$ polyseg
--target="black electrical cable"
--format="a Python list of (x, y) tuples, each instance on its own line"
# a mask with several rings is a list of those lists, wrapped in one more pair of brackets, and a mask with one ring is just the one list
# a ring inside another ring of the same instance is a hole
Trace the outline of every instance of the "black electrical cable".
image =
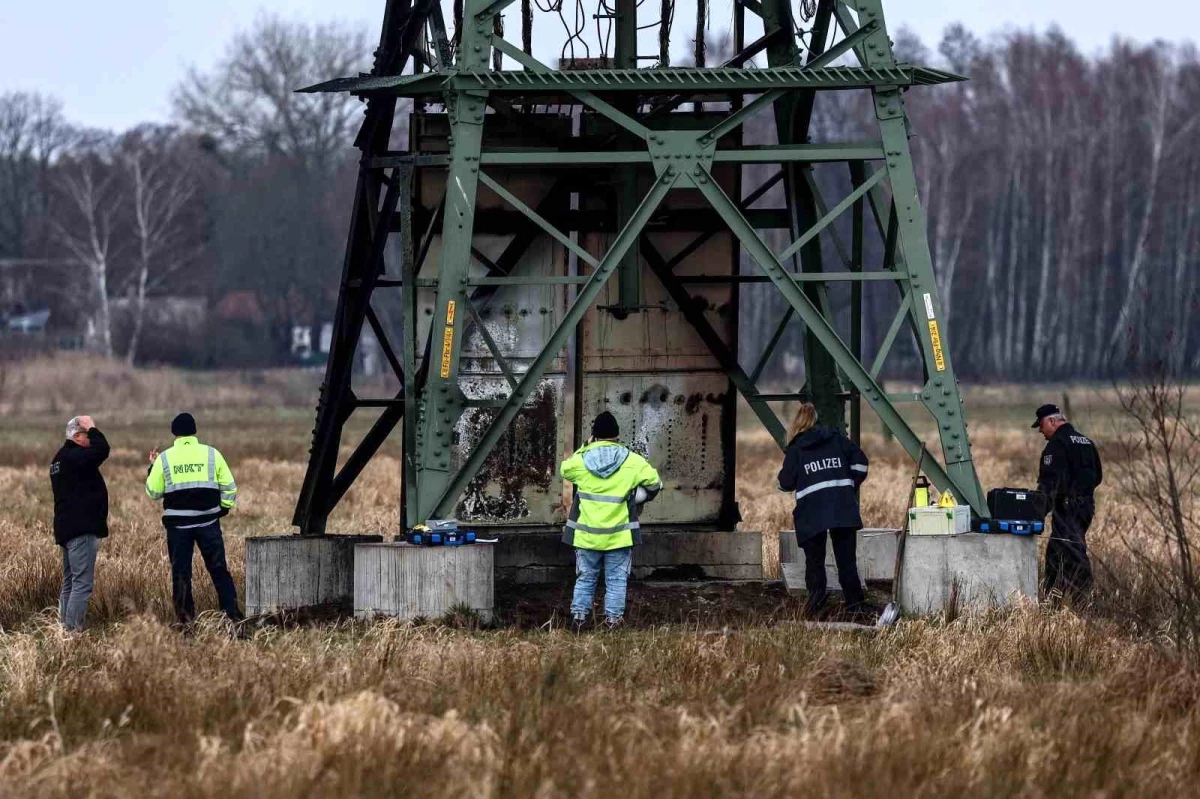
[[(609, 7), (607, 0), (600, 0), (595, 18), (597, 38), (600, 49), (600, 55), (603, 62), (607, 61), (608, 55), (608, 47), (612, 32), (613, 24), (613, 16), (616, 12), (615, 9)], [(602, 20), (607, 21), (608, 26), (605, 32), (601, 35), (601, 24)]]
[(532, 44), (533, 14), (531, 4), (531, 0), (521, 0), (522, 30), (522, 41), (523, 51), (528, 55), (532, 55)]
[(670, 36), (673, 25), (675, 6), (675, 0), (661, 0), (659, 41), (660, 57), (660, 67), (668, 67), (670, 63)]
[[(493, 34), (497, 37), (502, 39), (504, 34), (503, 16), (497, 13), (494, 18), (493, 30)], [(493, 67), (495, 71), (501, 71), (503, 64), (503, 53), (499, 48), (495, 48), (493, 52)]]

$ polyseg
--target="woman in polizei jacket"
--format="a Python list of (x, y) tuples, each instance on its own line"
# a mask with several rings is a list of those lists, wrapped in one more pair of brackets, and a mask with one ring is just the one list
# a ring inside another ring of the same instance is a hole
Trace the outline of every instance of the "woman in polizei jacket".
[(794, 493), (796, 502), (793, 515), (797, 541), (805, 556), (805, 578), (808, 597), (806, 612), (813, 615), (824, 606), (828, 598), (825, 564), (827, 538), (831, 539), (838, 573), (848, 612), (868, 610), (856, 562), (856, 536), (863, 525), (859, 507), (858, 490), (868, 473), (868, 459), (861, 449), (846, 436), (831, 428), (816, 425), (817, 413), (812, 403), (802, 403), (788, 430), (788, 444), (778, 482), (780, 490)]

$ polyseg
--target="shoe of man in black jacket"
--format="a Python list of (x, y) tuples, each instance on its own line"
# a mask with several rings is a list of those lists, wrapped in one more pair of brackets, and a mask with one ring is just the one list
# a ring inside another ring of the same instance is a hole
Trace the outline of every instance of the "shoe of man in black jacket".
[(65, 629), (72, 632), (82, 630), (88, 604), (94, 583), (94, 569), (100, 539), (107, 537), (108, 494), (105, 482), (99, 468), (109, 455), (110, 447), (104, 436), (95, 426), (91, 416), (77, 416), (68, 421), (65, 442), (53, 459), (49, 469), (54, 499), (54, 532), (56, 542), (62, 550), (62, 586), (60, 594), (60, 621)]

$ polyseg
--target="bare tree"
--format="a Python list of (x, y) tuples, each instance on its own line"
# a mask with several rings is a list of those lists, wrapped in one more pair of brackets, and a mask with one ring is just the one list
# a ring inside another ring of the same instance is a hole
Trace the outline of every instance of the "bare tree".
[[(1197, 547), (1200, 528), (1196, 497), (1200, 482), (1200, 422), (1188, 409), (1188, 384), (1171, 371), (1167, 360), (1162, 359), (1141, 376), (1118, 386), (1119, 400), (1133, 431), (1120, 442), (1123, 452), (1119, 460), (1122, 488), (1144, 509), (1148, 529), (1126, 531), (1124, 545), (1137, 570), (1137, 574), (1155, 589), (1169, 618), (1159, 624), (1180, 651), (1194, 661), (1200, 661), (1200, 576), (1197, 572)], [(1156, 620), (1147, 617), (1138, 621), (1152, 625)]]
[(112, 320), (109, 297), (109, 281), (114, 253), (113, 236), (121, 201), (111, 166), (98, 152), (93, 151), (76, 158), (60, 167), (57, 184), (66, 210), (65, 219), (56, 218), (53, 224), (60, 244), (85, 267), (88, 279), (89, 307), (95, 309), (90, 317), (99, 335), (101, 351), (108, 358), (113, 357)]
[(231, 149), (284, 155), (293, 159), (304, 168), (322, 174), (334, 166), (336, 155), (349, 147), (359, 101), (344, 93), (297, 94), (295, 90), (335, 77), (353, 75), (367, 68), (372, 49), (365, 32), (338, 24), (311, 25), (289, 22), (273, 16), (262, 16), (248, 32), (238, 34), (215, 70), (206, 74), (192, 69), (173, 97), (177, 114), (188, 126)]
[(1149, 126), (1150, 144), (1150, 156), (1146, 190), (1137, 227), (1133, 255), (1127, 271), (1124, 298), (1109, 337), (1108, 345), (1114, 348), (1131, 325), (1136, 292), (1148, 255), (1149, 240), (1158, 191), (1158, 182), (1162, 167), (1167, 128), (1167, 114), (1171, 89), (1171, 73), (1169, 64), (1158, 62), (1145, 77), (1145, 92), (1153, 98), (1151, 111), (1146, 120)]
[[(915, 165), (928, 218), (928, 233), (938, 286), (964, 378), (1091, 377), (1134, 370), (1123, 349), (1118, 362), (1108, 360), (1125, 336), (1151, 323), (1158, 339), (1171, 332), (1173, 364), (1200, 371), (1200, 270), (1196, 266), (1200, 227), (1196, 181), (1200, 168), (1196, 134), (1200, 121), (1200, 60), (1194, 47), (1115, 41), (1108, 53), (1087, 58), (1057, 29), (1041, 35), (1014, 32), (983, 45), (959, 27), (949, 29), (940, 47), (944, 67), (969, 76), (971, 81), (907, 94)], [(870, 112), (855, 114), (822, 96), (813, 121), (821, 141), (877, 136)], [(748, 318), (762, 311), (768, 322), (751, 326), (741, 340), (749, 353), (759, 351), (779, 312), (771, 299), (761, 304), (743, 291)], [(924, 63), (932, 56), (914, 37), (897, 35), (899, 57)], [(879, 341), (890, 314), (868, 312), (864, 341)], [(867, 240), (867, 263), (878, 262), (880, 244)], [(784, 346), (795, 347), (798, 339), (784, 337)], [(869, 309), (873, 302), (870, 286), (864, 297)], [(844, 180), (830, 191), (846, 191)]]
[[(35, 93), (11, 92), (0, 95), (0, 257), (23, 259), (37, 253), (43, 243), (49, 200), (49, 175), (52, 162), (67, 142), (70, 130), (63, 120), (59, 101)], [(17, 292), (14, 273), (6, 271), (3, 289), (8, 301), (15, 301)]]
[(197, 184), (192, 162), (185, 154), (177, 133), (173, 129), (147, 126), (130, 132), (122, 140), (120, 161), (128, 187), (133, 245), (135, 252), (133, 268), (129, 276), (134, 295), (132, 329), (125, 356), (130, 365), (134, 364), (143, 330), (148, 292), (162, 286), (169, 277), (200, 254), (194, 227), (187, 218), (188, 207), (197, 194)]

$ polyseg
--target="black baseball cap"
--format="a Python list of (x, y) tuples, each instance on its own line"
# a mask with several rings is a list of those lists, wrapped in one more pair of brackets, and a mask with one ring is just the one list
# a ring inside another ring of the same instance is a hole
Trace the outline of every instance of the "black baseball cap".
[(1044, 404), (1037, 409), (1036, 414), (1036, 420), (1031, 426), (1032, 429), (1038, 429), (1045, 417), (1061, 414), (1059, 407), (1054, 404)]

